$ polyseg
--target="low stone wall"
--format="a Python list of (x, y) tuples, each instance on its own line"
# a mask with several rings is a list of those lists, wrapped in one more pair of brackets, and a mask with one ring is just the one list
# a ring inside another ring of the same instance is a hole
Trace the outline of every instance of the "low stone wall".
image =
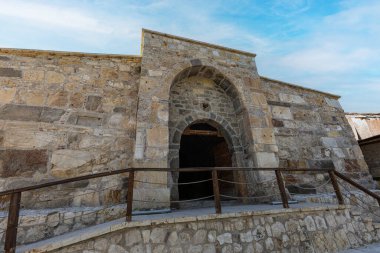
[[(93, 207), (77, 207), (30, 210), (22, 210), (20, 214), (20, 218), (18, 230), (17, 245), (21, 245), (38, 241), (67, 233), (73, 231), (121, 218), (125, 217), (126, 205), (123, 203), (118, 205)], [(359, 214), (363, 217), (371, 217), (371, 213), (375, 212), (380, 218), (380, 210), (377, 201), (371, 197), (361, 192), (352, 191), (349, 197), (345, 197), (345, 203), (350, 204), (355, 213)], [(332, 193), (324, 194), (293, 195), (293, 200), (306, 203), (337, 204), (336, 194)], [(0, 212), (0, 244), (3, 245), (5, 238), (5, 231), (7, 223), (7, 212)]]
[(218, 215), (214, 214), (194, 217), (174, 218), (149, 221), (139, 221), (119, 224), (81, 235), (54, 241), (49, 244), (27, 252), (59, 252), (63, 253), (74, 252), (147, 252), (159, 253), (164, 252), (285, 252), (333, 252), (374, 242), (379, 240), (379, 226), (373, 224), (371, 219), (363, 219), (356, 213), (350, 212), (349, 206), (337, 206), (335, 207), (326, 207), (295, 209), (288, 209), (235, 213)]
[[(125, 216), (126, 205), (121, 204), (108, 207), (67, 208), (48, 209), (40, 210), (21, 210), (17, 236), (17, 244), (20, 245), (37, 241), (60, 235), (72, 231), (117, 219)], [(5, 240), (5, 232), (7, 224), (7, 213), (1, 212), (0, 215), (0, 245), (1, 250)]]

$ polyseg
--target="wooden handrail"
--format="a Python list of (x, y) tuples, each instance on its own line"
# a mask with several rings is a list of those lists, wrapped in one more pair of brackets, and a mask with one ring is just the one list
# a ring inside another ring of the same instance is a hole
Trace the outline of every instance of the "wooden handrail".
[(372, 197), (376, 199), (380, 206), (380, 196), (376, 194), (364, 187), (354, 181), (346, 176), (340, 173), (341, 172), (334, 171), (335, 175), (342, 179), (343, 180), (347, 182), (353, 186), (364, 192)]
[(277, 178), (277, 183), (279, 188), (282, 201), (284, 209), (285, 208), (289, 208), (288, 200), (287, 197), (284, 183), (281, 172), (280, 170), (275, 170), (276, 180)]
[(219, 171), (230, 171), (231, 169), (235, 170), (244, 171), (273, 171), (278, 170), (286, 172), (304, 171), (305, 172), (328, 172), (334, 169), (327, 169), (305, 168), (265, 168), (243, 167), (196, 167), (192, 168), (131, 168), (115, 170), (108, 171), (95, 173), (81, 176), (64, 179), (60, 180), (56, 180), (40, 184), (33, 185), (19, 188), (11, 189), (0, 192), (0, 196), (9, 195), (13, 193), (19, 192), (23, 192), (63, 184), (79, 181), (96, 178), (114, 175), (131, 172), (132, 170), (135, 172), (151, 171), (160, 172), (199, 172), (216, 170)]
[[(125, 173), (129, 173), (127, 199), (126, 221), (132, 221), (133, 187), (135, 180), (135, 173), (144, 171), (167, 172), (195, 172), (212, 171), (213, 188), (215, 205), (215, 210), (218, 214), (222, 212), (221, 206), (217, 171), (229, 171), (233, 170), (246, 171), (274, 171), (276, 175), (284, 207), (287, 208), (289, 207), (281, 172), (293, 172), (297, 171), (310, 172), (330, 172), (330, 176), (333, 169), (298, 168), (263, 168), (241, 167), (198, 167), (196, 168), (131, 168), (107, 171), (65, 179), (52, 181), (40, 184), (13, 189), (0, 192), (0, 196), (11, 195), (9, 209), (5, 243), (4, 248), (6, 253), (14, 253), (16, 248), (17, 228), (19, 216), (21, 197), (22, 192), (44, 188), (78, 181), (102, 177), (121, 174)], [(338, 191), (336, 190), (338, 199), (340, 199), (338, 195)], [(380, 198), (376, 195), (378, 202)], [(334, 189), (339, 186), (334, 185)], [(371, 192), (367, 193), (372, 196)]]

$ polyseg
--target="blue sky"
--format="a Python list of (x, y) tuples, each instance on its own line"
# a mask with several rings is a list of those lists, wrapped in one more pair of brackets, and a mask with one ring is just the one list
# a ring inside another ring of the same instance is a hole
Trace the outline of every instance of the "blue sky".
[(244, 0), (237, 1), (195, 0), (134, 0), (130, 1), (114, 0), (61, 0), (29, 0), (21, 1), (0, 0), (0, 47), (21, 48), (101, 53), (140, 54), (141, 27), (257, 53), (258, 70), (261, 75), (340, 95), (343, 108), (348, 112), (380, 112), (380, 1), (374, 0)]

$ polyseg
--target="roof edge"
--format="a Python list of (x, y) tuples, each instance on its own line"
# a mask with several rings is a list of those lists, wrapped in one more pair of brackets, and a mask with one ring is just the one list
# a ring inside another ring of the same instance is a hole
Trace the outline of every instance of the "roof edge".
[(209, 47), (227, 51), (252, 57), (256, 57), (256, 54), (254, 53), (249, 52), (241, 50), (231, 48), (223, 46), (210, 43), (204, 42), (197, 40), (187, 38), (179, 36), (163, 33), (156, 31), (143, 28), (142, 30), (142, 34), (146, 33), (145, 32), (154, 34), (170, 38), (184, 41), (196, 44), (203, 45)]
[(139, 55), (129, 55), (117, 54), (95, 53), (76, 52), (62, 51), (46, 50), (32, 49), (28, 49), (8, 48), (0, 48), (0, 53), (7, 54), (17, 55), (22, 56), (34, 56), (41, 55), (54, 56), (52, 55), (61, 56), (73, 56), (84, 57), (107, 58), (127, 58), (134, 59), (141, 58), (141, 56)]
[(337, 99), (341, 98), (341, 96), (334, 94), (317, 90), (310, 88), (305, 87), (303, 86), (290, 83), (283, 81), (278, 80), (263, 76), (260, 76), (260, 78), (270, 81), (276, 82), (295, 88), (299, 88), (308, 91), (310, 91), (318, 93), (329, 96), (329, 97), (333, 97), (333, 98)]
[(380, 135), (374, 135), (376, 136), (372, 136), (365, 139), (358, 140), (359, 145), (364, 145), (380, 142)]
[(380, 117), (380, 113), (365, 113), (349, 112), (344, 113), (347, 115), (360, 116), (365, 117), (376, 116)]

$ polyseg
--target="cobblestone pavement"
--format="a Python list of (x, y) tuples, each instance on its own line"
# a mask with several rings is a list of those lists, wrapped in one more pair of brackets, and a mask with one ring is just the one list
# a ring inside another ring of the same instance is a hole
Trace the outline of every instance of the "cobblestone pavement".
[(342, 253), (380, 253), (380, 243), (375, 243), (364, 247), (362, 247), (355, 249), (351, 249), (339, 252)]

